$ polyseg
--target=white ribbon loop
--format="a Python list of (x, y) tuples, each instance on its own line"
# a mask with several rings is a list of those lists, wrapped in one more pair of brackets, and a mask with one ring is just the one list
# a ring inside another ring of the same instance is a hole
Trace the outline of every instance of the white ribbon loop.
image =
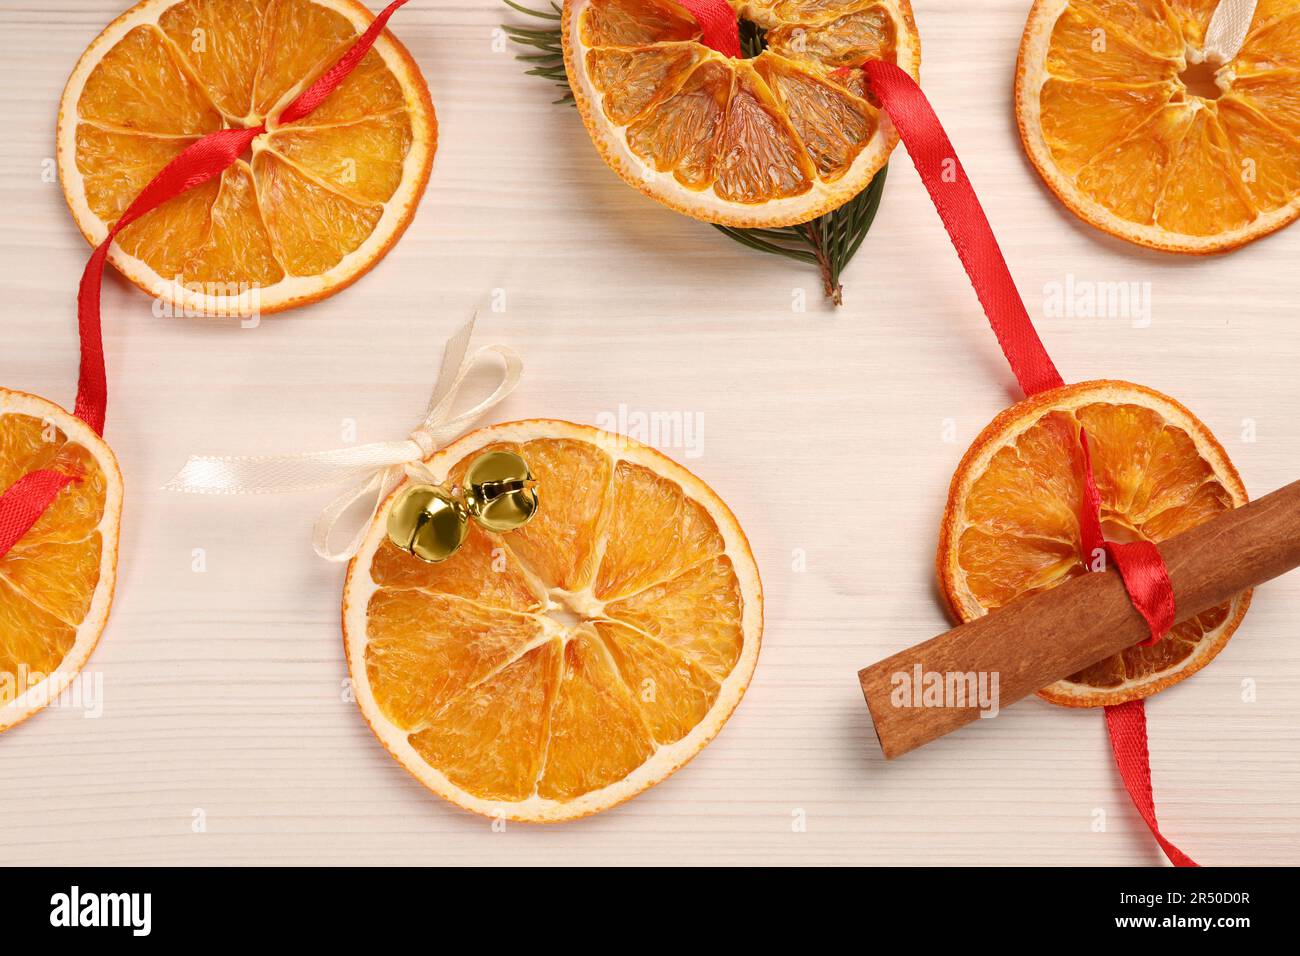
[[(322, 511), (313, 528), (313, 547), (318, 555), (332, 561), (346, 561), (356, 553), (384, 500), (408, 473), (428, 478), (421, 463), (468, 428), (471, 423), (505, 399), (516, 388), (522, 373), (522, 359), (506, 346), (485, 346), (466, 356), (474, 325), (473, 317), (446, 343), (439, 375), (423, 419), (406, 440), (379, 442), (334, 450), (286, 455), (234, 456), (192, 456), (163, 489), (188, 493), (241, 495), (302, 492), (361, 478), (360, 484), (337, 497)], [(495, 356), (501, 359), (500, 379), (491, 394), (469, 409), (453, 415), (453, 408), (465, 381), (476, 365)], [(373, 495), (368, 516), (341, 550), (332, 547), (330, 542), (337, 525), (348, 511)]]
[(1220, 0), (1208, 26), (1203, 52), (1204, 59), (1214, 63), (1225, 64), (1235, 59), (1247, 36), (1257, 7), (1257, 0)]

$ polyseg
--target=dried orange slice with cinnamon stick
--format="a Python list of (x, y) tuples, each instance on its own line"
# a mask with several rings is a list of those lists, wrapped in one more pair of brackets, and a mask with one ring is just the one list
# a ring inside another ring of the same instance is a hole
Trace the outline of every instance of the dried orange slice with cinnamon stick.
[[(1120, 381), (1094, 381), (1060, 387), (1039, 393), (1005, 410), (975, 439), (953, 478), (944, 515), (936, 563), (940, 586), (952, 615), (961, 623), (994, 611), (1020, 596), (1044, 590), (1087, 571), (1095, 558), (1084, 554), (1079, 518), (1084, 490), (1079, 430), (1086, 429), (1101, 505), (1102, 530), (1108, 541), (1162, 541), (1248, 501), (1245, 488), (1222, 446), (1203, 423), (1176, 401), (1142, 386)], [(1133, 647), (1039, 691), (1039, 697), (1064, 706), (1086, 707), (1116, 704), (1151, 695), (1193, 674), (1218, 654), (1236, 630), (1250, 603), (1248, 592), (1179, 624), (1154, 645)]]

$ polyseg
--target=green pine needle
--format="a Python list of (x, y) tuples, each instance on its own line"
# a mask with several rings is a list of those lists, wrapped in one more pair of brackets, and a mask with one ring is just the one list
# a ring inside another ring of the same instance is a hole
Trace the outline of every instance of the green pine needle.
[[(876, 215), (886, 179), (887, 167), (883, 167), (863, 191), (839, 208), (801, 225), (768, 229), (743, 229), (714, 225), (720, 232), (748, 248), (805, 263), (820, 270), (825, 295), (837, 306), (842, 304), (841, 275), (860, 247)], [(547, 79), (565, 92), (555, 103), (575, 104), (565, 70), (560, 26), (528, 28), (506, 24), (502, 28), (513, 43), (537, 52), (519, 53), (516, 58), (530, 66), (525, 73)], [(741, 51), (748, 57), (757, 56), (765, 46), (764, 30), (743, 19), (740, 24)], [(550, 0), (550, 10), (535, 10), (510, 0), (502, 1), (516, 11), (535, 18), (558, 23), (562, 17), (562, 6)]]
[[(551, 81), (564, 92), (554, 103), (575, 104), (568, 82), (563, 59), (563, 51), (560, 27), (528, 28), (505, 24), (502, 28), (510, 40), (520, 46), (532, 48), (539, 52), (516, 55), (518, 59), (531, 65), (526, 74), (539, 76)], [(522, 6), (510, 0), (502, 0), (508, 6), (517, 11), (539, 19), (559, 22), (562, 16), (562, 8), (554, 2), (550, 3), (551, 11), (541, 11)]]

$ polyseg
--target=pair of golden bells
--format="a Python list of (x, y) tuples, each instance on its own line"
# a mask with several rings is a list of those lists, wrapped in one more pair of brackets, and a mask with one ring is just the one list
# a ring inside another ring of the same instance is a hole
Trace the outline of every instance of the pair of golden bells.
[(434, 563), (446, 560), (459, 549), (468, 533), (470, 518), (491, 532), (508, 532), (523, 526), (535, 515), (539, 504), (536, 482), (523, 458), (514, 453), (498, 451), (484, 454), (472, 462), (465, 476), (463, 486), (451, 488), (426, 484), (415, 485), (405, 490), (395, 503), (388, 517), (387, 534), (397, 547), (423, 561)]

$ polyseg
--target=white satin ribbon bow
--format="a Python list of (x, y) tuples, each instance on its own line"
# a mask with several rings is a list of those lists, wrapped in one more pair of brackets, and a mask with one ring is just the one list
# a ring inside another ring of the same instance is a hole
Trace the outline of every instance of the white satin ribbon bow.
[[(313, 528), (313, 547), (318, 555), (332, 561), (345, 561), (355, 554), (386, 497), (409, 473), (431, 480), (420, 463), (465, 431), (470, 423), (505, 399), (516, 387), (522, 374), (522, 360), (514, 350), (500, 345), (485, 346), (467, 355), (474, 324), (473, 317), (445, 344), (442, 364), (424, 419), (404, 440), (379, 442), (327, 451), (285, 455), (235, 456), (192, 456), (163, 489), (188, 493), (238, 495), (301, 492), (337, 484), (346, 480), (362, 479), (358, 485), (334, 499), (321, 513)], [(495, 391), (474, 406), (453, 416), (453, 406), (471, 369), (494, 354), (503, 361)], [(330, 540), (343, 515), (368, 496), (374, 496), (369, 517), (341, 550), (331, 547)]]
[(1220, 0), (1208, 26), (1203, 51), (1203, 58), (1219, 63), (1228, 63), (1236, 57), (1247, 36), (1256, 10), (1257, 0)]

